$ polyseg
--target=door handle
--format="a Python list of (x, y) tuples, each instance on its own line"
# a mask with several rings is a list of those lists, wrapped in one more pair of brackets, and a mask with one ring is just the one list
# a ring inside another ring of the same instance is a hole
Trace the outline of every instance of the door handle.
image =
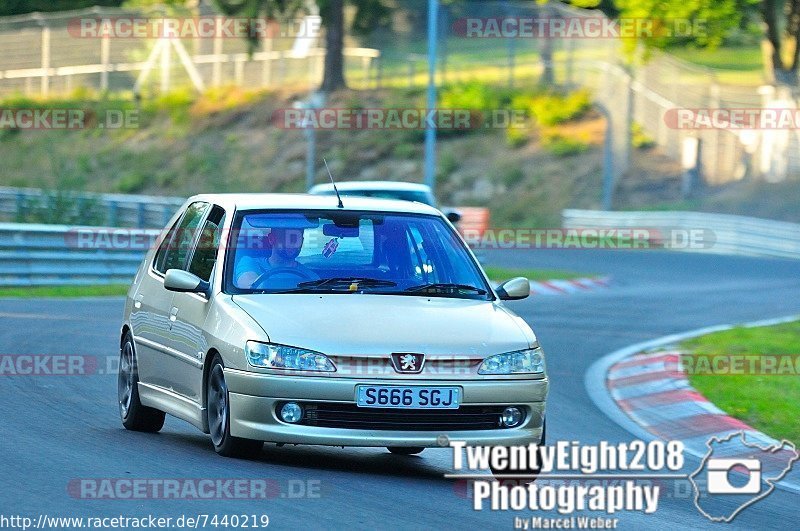
[(140, 294), (135, 297), (134, 304), (134, 308), (138, 309), (142, 307), (143, 294)]
[(169, 320), (170, 322), (170, 329), (172, 329), (172, 324), (176, 321), (178, 312), (180, 310), (176, 307), (173, 307), (170, 312)]

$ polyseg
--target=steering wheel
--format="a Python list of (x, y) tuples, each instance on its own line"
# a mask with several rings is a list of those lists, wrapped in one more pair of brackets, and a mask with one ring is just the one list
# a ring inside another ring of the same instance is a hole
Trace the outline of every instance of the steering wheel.
[(293, 267), (286, 267), (285, 266), (271, 269), (258, 276), (251, 286), (251, 289), (260, 289), (262, 284), (271, 277), (280, 274), (290, 274), (306, 280), (313, 280), (314, 277), (310, 275), (307, 271)]

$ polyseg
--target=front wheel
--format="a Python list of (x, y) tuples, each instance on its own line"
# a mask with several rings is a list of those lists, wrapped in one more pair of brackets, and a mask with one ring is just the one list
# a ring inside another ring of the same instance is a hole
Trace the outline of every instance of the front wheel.
[(147, 432), (159, 432), (163, 426), (165, 421), (165, 413), (156, 409), (142, 405), (139, 398), (138, 385), (139, 381), (134, 343), (132, 335), (129, 331), (125, 336), (120, 352), (120, 360), (118, 372), (118, 405), (123, 426), (129, 430)]
[(230, 434), (230, 416), (229, 393), (225, 381), (222, 360), (217, 354), (212, 363), (207, 383), (207, 420), (214, 449), (220, 455), (227, 457), (249, 458), (259, 454), (264, 442), (235, 437)]
[[(543, 423), (541, 439), (537, 448), (537, 466), (533, 467), (529, 466), (520, 470), (511, 470), (508, 468), (503, 468), (491, 467), (491, 471), (496, 478), (501, 481), (510, 480), (525, 484), (533, 483), (541, 472), (542, 467), (541, 462), (542, 448), (545, 444), (546, 438), (546, 423)], [(514, 476), (514, 474), (519, 474), (519, 476)]]
[(386, 447), (392, 454), (399, 455), (403, 455), (407, 456), (421, 453), (424, 449), (424, 447)]

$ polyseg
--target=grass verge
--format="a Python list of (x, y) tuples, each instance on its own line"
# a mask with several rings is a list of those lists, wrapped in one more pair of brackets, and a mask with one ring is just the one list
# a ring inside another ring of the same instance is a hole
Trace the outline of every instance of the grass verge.
[[(689, 381), (696, 389), (717, 406), (732, 416), (777, 439), (786, 439), (800, 444), (800, 387), (800, 379), (796, 373), (792, 375), (760, 374), (689, 374)], [(686, 341), (682, 344), (683, 348), (697, 355), (718, 355), (732, 356), (746, 354), (749, 360), (756, 356), (793, 356), (796, 361), (800, 351), (800, 321), (767, 327), (739, 328), (715, 333)], [(747, 370), (747, 363), (744, 372), (760, 372)]]
[(130, 286), (121, 284), (110, 284), (112, 285), (68, 286), (44, 286), (22, 287), (4, 287), (0, 288), (0, 298), (36, 298), (59, 297), (74, 298), (85, 297), (124, 296), (127, 292)]
[(518, 277), (524, 277), (534, 281), (559, 280), (564, 280), (592, 276), (567, 271), (559, 270), (527, 269), (517, 269), (489, 266), (484, 266), (484, 269), (490, 279), (497, 281), (503, 281)]

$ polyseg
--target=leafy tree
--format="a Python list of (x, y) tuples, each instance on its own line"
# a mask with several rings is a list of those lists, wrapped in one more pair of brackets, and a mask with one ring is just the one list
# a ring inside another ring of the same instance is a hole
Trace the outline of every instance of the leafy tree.
[(0, 4), (0, 16), (5, 16), (22, 14), (34, 12), (52, 12), (81, 9), (97, 5), (102, 6), (112, 6), (116, 7), (122, 4), (124, 0), (3, 0)]
[[(322, 90), (329, 92), (346, 88), (344, 73), (344, 44), (345, 22), (344, 10), (345, 0), (214, 0), (219, 9), (228, 16), (241, 16), (251, 18), (265, 16), (278, 18), (292, 16), (308, 8), (308, 2), (316, 2), (326, 33), (326, 50)], [(390, 9), (380, 0), (350, 0), (356, 7), (356, 14), (353, 24), (354, 32), (363, 34), (376, 24), (384, 24), (389, 17)], [(257, 46), (257, 40), (251, 40), (251, 46)]]
[[(628, 19), (652, 21), (656, 23), (653, 35), (645, 38), (646, 44), (662, 48), (677, 44), (695, 44), (701, 46), (717, 46), (721, 44), (728, 33), (739, 25), (742, 17), (739, 0), (615, 0), (620, 16)], [(686, 34), (674, 34), (673, 30), (680, 29), (677, 24), (681, 20), (690, 25)], [(664, 31), (659, 31), (658, 22), (662, 22)]]

